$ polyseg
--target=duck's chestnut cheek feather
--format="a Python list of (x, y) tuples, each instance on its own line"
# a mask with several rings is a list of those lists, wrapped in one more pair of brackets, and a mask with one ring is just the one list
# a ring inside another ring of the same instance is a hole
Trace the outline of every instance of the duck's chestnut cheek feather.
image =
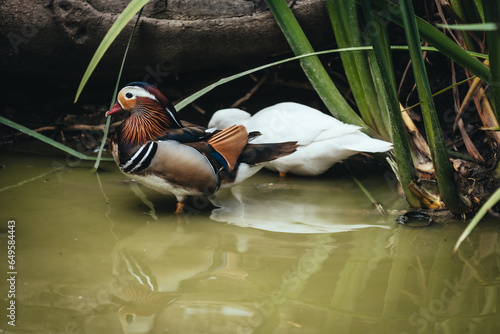
[(123, 110), (121, 106), (118, 101), (114, 104), (114, 105), (110, 110), (106, 112), (105, 116), (107, 117), (115, 113), (119, 112)]

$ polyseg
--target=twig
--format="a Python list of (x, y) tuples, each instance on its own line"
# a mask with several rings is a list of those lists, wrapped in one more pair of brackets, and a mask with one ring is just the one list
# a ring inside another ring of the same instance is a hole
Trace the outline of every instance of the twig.
[(430, 160), (431, 154), (429, 147), (427, 143), (422, 135), (405, 109), (404, 110), (401, 104), (400, 105), (403, 120), (411, 136), (412, 140), (419, 152), (426, 156), (428, 160)]
[[(494, 128), (499, 126), (494, 113), (485, 92), (484, 88), (480, 87), (478, 91), (477, 99), (475, 99), (476, 105), (477, 110), (482, 122), (484, 127), (490, 128)], [(496, 131), (487, 131), (487, 137), (494, 143), (491, 143), (497, 147), (500, 145), (500, 132)]]
[[(458, 122), (461, 118), (466, 108), (469, 104), (474, 98), (477, 94), (481, 85), (482, 81), (481, 79), (476, 77), (473, 81), (465, 97), (462, 102), (461, 106), (457, 113), (453, 126), (453, 132), (455, 132)], [(486, 65), (486, 60), (485, 63)]]
[(204, 115), (206, 114), (206, 111), (197, 104), (193, 102), (191, 105), (191, 106), (201, 114)]
[(272, 81), (274, 83), (280, 84), (280, 85), (294, 88), (307, 90), (312, 91), (314, 91), (314, 89), (309, 82), (302, 82), (291, 80), (286, 80), (279, 78), (277, 78)]
[(239, 106), (242, 103), (246, 101), (251, 98), (251, 97), (260, 87), (267, 79), (269, 76), (269, 74), (267, 72), (252, 88), (247, 94), (235, 102), (231, 105), (231, 108), (235, 108)]
[(481, 155), (471, 140), (466, 130), (462, 119), (459, 119), (458, 123), (459, 129), (463, 139), (464, 143), (469, 154), (477, 161), (484, 164), (485, 162), (484, 158)]
[[(61, 130), (64, 131), (104, 131), (105, 125), (105, 124), (96, 125), (76, 124), (75, 125), (63, 126)], [(55, 131), (61, 128), (60, 126), (45, 126), (32, 130), (38, 133), (48, 131)], [(112, 123), (111, 128), (113, 128), (117, 126), (122, 122), (120, 120), (119, 122)], [(13, 136), (17, 136), (25, 134), (26, 133), (20, 132), (17, 133)]]

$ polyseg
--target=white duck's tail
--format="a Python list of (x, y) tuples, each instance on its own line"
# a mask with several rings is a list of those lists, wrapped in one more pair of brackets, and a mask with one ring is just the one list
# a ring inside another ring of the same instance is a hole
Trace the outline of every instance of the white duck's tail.
[(354, 133), (337, 138), (336, 139), (336, 144), (345, 149), (360, 152), (376, 153), (381, 152), (385, 152), (391, 150), (393, 147), (392, 143), (385, 141), (377, 139), (372, 138), (365, 134), (360, 131)]

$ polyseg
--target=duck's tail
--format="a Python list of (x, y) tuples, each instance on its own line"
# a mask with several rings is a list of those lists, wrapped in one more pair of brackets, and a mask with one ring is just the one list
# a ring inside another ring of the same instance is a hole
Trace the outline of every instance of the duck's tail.
[(393, 147), (392, 143), (382, 140), (372, 138), (362, 132), (358, 132), (338, 138), (334, 141), (332, 145), (348, 150), (359, 152), (375, 153), (380, 152), (385, 152), (391, 150)]
[(291, 142), (275, 143), (251, 144), (247, 144), (243, 151), (238, 160), (241, 163), (245, 163), (251, 166), (254, 165), (274, 160), (288, 155), (296, 151), (298, 146), (296, 141), (289, 141)]

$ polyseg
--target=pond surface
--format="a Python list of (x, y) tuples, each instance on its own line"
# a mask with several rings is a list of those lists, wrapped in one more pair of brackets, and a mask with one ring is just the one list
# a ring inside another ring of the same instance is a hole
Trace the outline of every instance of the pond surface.
[[(452, 258), (453, 246), (465, 225), (459, 222), (446, 223), (438, 222), (424, 228), (402, 226), (394, 222), (406, 205), (394, 190), (394, 180), (383, 173), (356, 173), (357, 177), (390, 214), (382, 215), (375, 210), (368, 199), (345, 170), (318, 178), (280, 177), (265, 170), (231, 190), (221, 191), (215, 199), (196, 198), (183, 217), (174, 216), (175, 198), (155, 193), (129, 181), (112, 162), (103, 163), (98, 175), (90, 171), (92, 164), (62, 157), (20, 153), (1, 153), (0, 162), (0, 242), (2, 275), (0, 333), (364, 333), (500, 333), (500, 260), (499, 223), (491, 218), (480, 224)], [(7, 245), (15, 237), (15, 265), (9, 269)]]

